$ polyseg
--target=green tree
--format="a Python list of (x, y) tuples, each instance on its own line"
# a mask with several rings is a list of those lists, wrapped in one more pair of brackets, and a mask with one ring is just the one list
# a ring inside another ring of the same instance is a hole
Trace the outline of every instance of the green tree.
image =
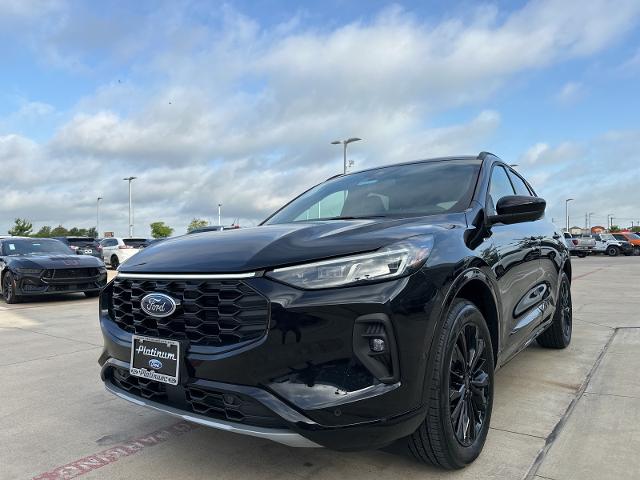
[(86, 232), (86, 236), (93, 238), (97, 238), (98, 237), (98, 233), (96, 229), (96, 227), (90, 227)]
[(619, 226), (615, 225), (612, 225), (609, 229), (610, 232), (619, 232), (621, 230)]
[(68, 236), (69, 233), (67, 229), (61, 225), (58, 225), (58, 226), (52, 229), (51, 232), (51, 236), (54, 237)]
[(88, 230), (84, 228), (72, 227), (72, 228), (68, 230), (68, 236), (77, 236), (81, 237), (88, 236)]
[(39, 231), (33, 236), (41, 238), (46, 238), (51, 237), (51, 227), (49, 226), (44, 226), (39, 229)]
[(194, 218), (190, 223), (187, 228), (187, 232), (190, 232), (196, 229), (208, 226), (209, 225), (208, 221), (204, 220), (205, 219)]
[(164, 238), (169, 237), (173, 232), (175, 230), (161, 221), (157, 221), (159, 222), (154, 222), (150, 224), (152, 238)]
[(26, 219), (16, 218), (15, 221), (14, 227), (8, 231), (9, 234), (15, 236), (27, 236), (31, 235), (33, 228), (33, 224)]

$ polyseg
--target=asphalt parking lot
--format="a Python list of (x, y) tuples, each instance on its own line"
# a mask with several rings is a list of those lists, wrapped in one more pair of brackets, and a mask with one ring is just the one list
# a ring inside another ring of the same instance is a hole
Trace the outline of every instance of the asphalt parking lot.
[(267, 441), (190, 425), (168, 416), (133, 405), (106, 393), (99, 379), (98, 355), (101, 349), (101, 337), (96, 319), (97, 301), (80, 295), (9, 306), (0, 302), (0, 479), (107, 478), (111, 479), (290, 478), (436, 478), (565, 479), (640, 478), (640, 376), (636, 373), (640, 360), (640, 257), (594, 257), (573, 260), (574, 339), (566, 351), (544, 350), (533, 344), (497, 374), (494, 410), (488, 442), (479, 460), (463, 471), (446, 472), (415, 463), (411, 459), (385, 452), (339, 453), (322, 449), (293, 449)]

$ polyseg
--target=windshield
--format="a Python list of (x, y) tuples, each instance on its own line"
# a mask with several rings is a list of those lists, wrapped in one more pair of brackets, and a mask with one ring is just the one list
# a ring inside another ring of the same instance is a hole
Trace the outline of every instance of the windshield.
[(3, 255), (11, 256), (22, 255), (62, 254), (75, 254), (70, 248), (60, 241), (49, 239), (35, 239), (31, 240), (23, 239), (17, 239), (15, 240), (5, 241), (2, 245)]
[(135, 248), (140, 248), (145, 246), (148, 245), (148, 240), (143, 238), (135, 238), (130, 239), (123, 239), (123, 242), (128, 246)]
[(300, 196), (274, 214), (265, 224), (275, 224), (345, 218), (406, 217), (460, 212), (468, 208), (472, 197), (481, 162), (477, 159), (436, 161), (387, 167), (339, 177), (318, 185)]
[(92, 245), (96, 243), (95, 239), (87, 237), (86, 238), (80, 237), (69, 237), (68, 236), (67, 241), (69, 245), (78, 246), (83, 246)]

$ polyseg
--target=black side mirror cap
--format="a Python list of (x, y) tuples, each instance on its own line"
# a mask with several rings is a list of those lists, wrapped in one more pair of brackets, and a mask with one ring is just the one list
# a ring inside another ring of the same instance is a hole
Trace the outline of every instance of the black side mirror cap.
[(497, 214), (489, 216), (488, 219), (490, 224), (500, 223), (509, 224), (539, 220), (544, 214), (546, 207), (546, 201), (538, 197), (513, 195), (515, 196), (507, 196), (500, 198), (496, 205), (496, 210)]

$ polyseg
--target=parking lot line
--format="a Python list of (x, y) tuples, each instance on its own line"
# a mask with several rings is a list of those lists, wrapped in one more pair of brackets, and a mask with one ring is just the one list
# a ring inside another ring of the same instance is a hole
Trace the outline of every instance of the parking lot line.
[(180, 436), (193, 430), (198, 428), (198, 425), (182, 421), (146, 435), (138, 437), (132, 440), (84, 457), (35, 476), (32, 480), (64, 480), (76, 478), (115, 462), (122, 458), (136, 454), (149, 447), (157, 445), (166, 441)]

